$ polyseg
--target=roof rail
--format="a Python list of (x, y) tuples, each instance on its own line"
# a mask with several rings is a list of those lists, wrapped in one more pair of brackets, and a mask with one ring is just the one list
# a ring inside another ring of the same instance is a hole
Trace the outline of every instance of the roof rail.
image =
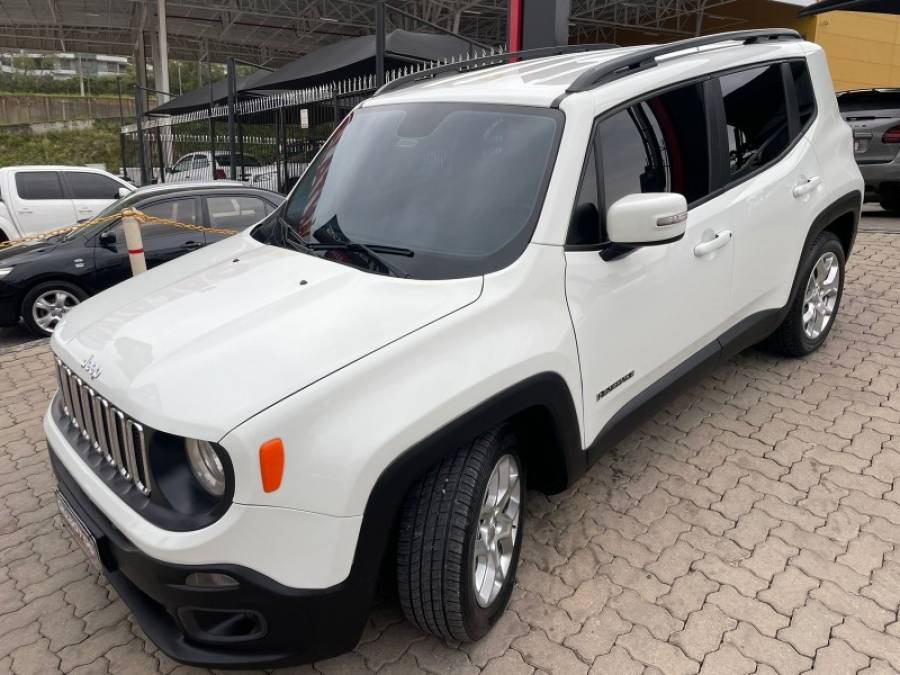
[(460, 73), (503, 64), (514, 61), (522, 61), (552, 56), (567, 54), (618, 48), (619, 45), (608, 43), (568, 45), (534, 49), (499, 54), (460, 61), (423, 70), (393, 80), (385, 84), (375, 92), (375, 96), (385, 93), (448, 73)]
[(756, 44), (769, 41), (784, 40), (802, 40), (802, 36), (796, 31), (789, 29), (762, 29), (727, 32), (688, 39), (642, 49), (608, 61), (588, 70), (578, 77), (567, 89), (568, 94), (587, 91), (625, 76), (657, 66), (657, 58), (689, 49), (735, 41), (745, 44)]

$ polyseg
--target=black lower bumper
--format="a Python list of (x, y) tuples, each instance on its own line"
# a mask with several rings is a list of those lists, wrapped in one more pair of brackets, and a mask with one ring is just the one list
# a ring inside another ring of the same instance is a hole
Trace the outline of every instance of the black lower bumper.
[[(141, 552), (94, 506), (51, 450), (50, 455), (61, 493), (96, 540), (103, 572), (128, 607), (147, 636), (168, 656), (185, 664), (218, 668), (270, 668), (307, 663), (344, 653), (356, 645), (365, 625), (372, 599), (370, 589), (346, 582), (325, 590), (299, 590), (284, 586), (250, 569), (233, 565), (185, 566), (158, 561)], [(197, 587), (186, 583), (188, 576), (197, 573), (225, 574), (236, 582), (236, 586)]]

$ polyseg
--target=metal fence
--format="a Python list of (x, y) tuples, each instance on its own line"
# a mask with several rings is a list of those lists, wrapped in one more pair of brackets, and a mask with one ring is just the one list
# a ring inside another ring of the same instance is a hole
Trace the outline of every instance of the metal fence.
[(174, 116), (144, 117), (121, 129), (123, 171), (136, 185), (218, 179), (237, 179), (254, 186), (285, 193), (292, 187), (320, 147), (344, 117), (357, 105), (376, 91), (379, 80), (386, 82), (434, 67), (502, 54), (502, 49), (479, 49), (475, 52), (439, 62), (414, 64), (380, 74), (374, 73), (307, 89), (281, 92), (274, 95), (249, 99)]

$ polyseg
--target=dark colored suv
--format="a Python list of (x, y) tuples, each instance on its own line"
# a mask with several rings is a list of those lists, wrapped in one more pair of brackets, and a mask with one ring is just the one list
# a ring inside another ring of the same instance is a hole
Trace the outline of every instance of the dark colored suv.
[[(100, 220), (128, 208), (136, 208), (152, 218), (238, 231), (257, 223), (284, 201), (280, 195), (266, 190), (248, 188), (242, 184), (218, 181), (209, 183), (176, 184), (147, 187), (115, 202), (97, 216), (98, 223), (65, 235), (59, 235), (29, 244), (22, 244), (0, 251), (0, 327), (16, 325), (21, 317), (27, 327), (37, 336), (49, 336), (67, 311), (87, 298), (130, 277), (131, 270), (120, 219)], [(223, 234), (179, 228), (152, 221), (141, 226), (147, 265), (151, 268), (228, 236)]]
[(900, 89), (871, 89), (838, 93), (839, 106), (843, 117), (853, 129), (855, 155), (866, 184), (867, 199), (879, 202), (886, 211), (900, 211)]

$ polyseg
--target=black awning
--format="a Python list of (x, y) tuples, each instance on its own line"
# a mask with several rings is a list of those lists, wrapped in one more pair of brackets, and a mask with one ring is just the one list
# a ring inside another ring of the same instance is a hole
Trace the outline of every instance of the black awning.
[(800, 16), (810, 16), (830, 11), (850, 11), (891, 14), (900, 14), (900, 0), (821, 0), (815, 4), (804, 9), (800, 12)]
[[(207, 84), (196, 89), (173, 98), (167, 102), (151, 110), (150, 114), (179, 114), (206, 108), (210, 105), (210, 88)], [(257, 82), (271, 74), (269, 71), (259, 70), (251, 75), (238, 79), (236, 83), (236, 91), (240, 93), (254, 89)], [(212, 100), (214, 106), (224, 103), (227, 99), (228, 93), (228, 86), (227, 77), (212, 84)]]
[[(359, 75), (375, 73), (376, 39), (374, 35), (367, 35), (327, 45), (288, 64), (255, 83), (256, 88), (268, 90), (287, 89), (299, 89)], [(450, 35), (443, 35), (394, 30), (385, 37), (385, 67), (389, 69), (399, 67), (414, 61), (435, 61), (464, 54), (473, 47), (466, 40)]]

